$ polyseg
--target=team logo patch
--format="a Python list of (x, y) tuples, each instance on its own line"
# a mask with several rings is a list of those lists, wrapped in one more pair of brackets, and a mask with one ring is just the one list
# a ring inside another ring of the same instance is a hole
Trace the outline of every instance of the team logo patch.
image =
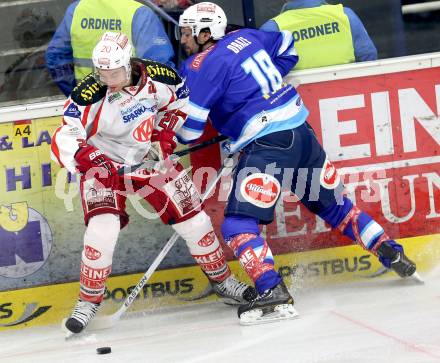
[(190, 93), (189, 89), (185, 83), (184, 85), (177, 90), (176, 93), (177, 98), (180, 99), (186, 98), (188, 97)]
[(207, 247), (213, 244), (215, 240), (215, 235), (213, 231), (212, 231), (208, 233), (199, 241), (198, 240), (198, 245), (202, 247)]
[(133, 135), (134, 139), (140, 142), (146, 142), (150, 141), (153, 130), (153, 124), (155, 116), (153, 115), (147, 119), (142, 122), (133, 132)]
[(85, 201), (85, 213), (89, 213), (94, 210), (101, 208), (105, 208), (118, 209), (118, 204), (115, 195), (112, 190), (101, 188), (96, 188), (90, 184), (94, 184), (92, 179), (85, 183), (83, 192)]
[(113, 93), (108, 96), (108, 102), (111, 103), (112, 103), (117, 100), (122, 98), (122, 95), (118, 92), (114, 93)]
[(79, 118), (81, 117), (81, 113), (78, 108), (74, 103), (71, 103), (68, 107), (66, 111), (65, 110), (64, 115), (70, 117), (75, 118)]
[(211, 3), (202, 3), (197, 5), (197, 12), (208, 12), (215, 13), (216, 5)]
[(270, 175), (261, 173), (256, 173), (245, 178), (242, 182), (240, 188), (240, 192), (243, 198), (248, 202), (257, 206), (261, 208), (269, 208), (273, 206), (276, 202), (280, 193), (281, 188), (280, 184), (276, 178)]
[(100, 258), (101, 256), (101, 252), (97, 250), (90, 246), (86, 245), (85, 248), (85, 253), (86, 257), (90, 260), (96, 260)]
[(324, 188), (329, 189), (334, 189), (337, 187), (340, 182), (340, 177), (335, 166), (327, 159), (326, 159), (322, 168), (320, 176), (320, 183)]
[(185, 172), (187, 171), (182, 171), (177, 177), (176, 179), (169, 182), (165, 184), (163, 188), (173, 204), (181, 216), (184, 216), (191, 212), (200, 206), (201, 202), (200, 196), (195, 186), (192, 181), (190, 176)]

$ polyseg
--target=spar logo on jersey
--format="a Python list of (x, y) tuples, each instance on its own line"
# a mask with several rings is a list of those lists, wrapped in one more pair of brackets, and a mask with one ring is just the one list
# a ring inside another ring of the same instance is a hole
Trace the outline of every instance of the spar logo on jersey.
[(133, 138), (139, 142), (148, 142), (150, 141), (153, 130), (153, 125), (155, 117), (154, 114), (147, 119), (142, 122), (133, 132)]
[(324, 188), (329, 189), (334, 189), (339, 185), (340, 181), (340, 177), (335, 166), (327, 159), (326, 159), (322, 168), (320, 176), (320, 183)]
[(26, 276), (31, 275), (40, 269), (46, 262), (48, 258), (52, 247), (53, 237), (52, 232), (46, 219), (37, 211), (28, 207), (27, 202), (17, 202), (8, 206), (4, 205), (0, 205), (0, 275), (9, 278), (20, 278)]
[(128, 123), (136, 119), (147, 111), (148, 111), (148, 108), (141, 104), (136, 104), (132, 106), (121, 110), (121, 113), (123, 120), (124, 123)]
[(241, 184), (240, 189), (240, 193), (243, 198), (248, 202), (262, 208), (268, 208), (273, 206), (276, 202), (280, 193), (281, 188), (280, 184), (276, 178), (270, 175), (261, 173), (257, 173), (249, 176), (244, 179)]
[(208, 233), (199, 241), (198, 240), (198, 245), (202, 247), (207, 247), (213, 244), (215, 240), (215, 235), (213, 231), (212, 231)]

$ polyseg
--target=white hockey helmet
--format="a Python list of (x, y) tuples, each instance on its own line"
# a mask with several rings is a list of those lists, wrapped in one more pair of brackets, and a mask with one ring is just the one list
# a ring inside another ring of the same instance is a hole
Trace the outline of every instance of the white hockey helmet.
[(192, 35), (197, 37), (202, 29), (209, 28), (212, 37), (215, 41), (221, 38), (225, 35), (225, 31), (227, 24), (227, 18), (222, 8), (214, 3), (208, 2), (201, 2), (187, 8), (179, 17), (179, 27), (190, 27), (192, 30)]
[(109, 70), (124, 67), (127, 73), (127, 77), (129, 77), (131, 73), (131, 69), (130, 60), (132, 56), (132, 46), (130, 41), (127, 36), (123, 33), (105, 32), (94, 48), (92, 54), (92, 59), (95, 69)]

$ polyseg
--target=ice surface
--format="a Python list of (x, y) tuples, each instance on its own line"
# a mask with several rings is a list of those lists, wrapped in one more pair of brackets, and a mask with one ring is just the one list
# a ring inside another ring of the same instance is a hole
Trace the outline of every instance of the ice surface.
[[(388, 362), (409, 363), (440, 362), (440, 273), (431, 273), (426, 279), (426, 285), (412, 284), (394, 276), (323, 288), (298, 288), (293, 290), (297, 309), (301, 315), (299, 319), (255, 326), (239, 326), (235, 309), (216, 302), (175, 308), (162, 309), (142, 314), (128, 314), (114, 329), (92, 332), (69, 341), (64, 341), (64, 335), (58, 326), (0, 332), (0, 362), (39, 362), (44, 363), (59, 362), (168, 362), (298, 362), (302, 363), (315, 362), (355, 363), (364, 362)], [(96, 355), (96, 347), (111, 346), (112, 354)]]

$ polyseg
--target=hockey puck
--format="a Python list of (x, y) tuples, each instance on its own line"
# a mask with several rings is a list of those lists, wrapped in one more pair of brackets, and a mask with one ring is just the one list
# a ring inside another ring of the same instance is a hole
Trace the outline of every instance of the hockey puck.
[(96, 349), (98, 355), (99, 354), (106, 354), (111, 353), (111, 347), (100, 347)]

